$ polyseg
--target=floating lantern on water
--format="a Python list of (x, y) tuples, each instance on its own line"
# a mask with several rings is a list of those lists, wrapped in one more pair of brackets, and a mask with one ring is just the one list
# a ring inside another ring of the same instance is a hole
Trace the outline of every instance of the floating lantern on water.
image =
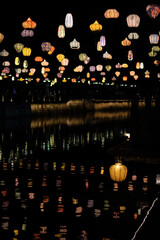
[(103, 30), (102, 29), (102, 25), (98, 23), (97, 19), (93, 24), (90, 25), (90, 30), (95, 32)]
[(124, 165), (123, 165), (121, 161), (119, 161), (114, 164), (115, 165), (110, 166), (109, 170), (110, 176), (111, 179), (116, 182), (121, 182), (125, 180), (127, 176), (127, 171), (128, 173), (127, 167)]
[(107, 9), (105, 13), (104, 14), (105, 18), (118, 18), (119, 16), (119, 12), (115, 9)]
[(140, 17), (138, 15), (134, 14), (130, 14), (126, 19), (128, 27), (139, 27), (140, 21)]

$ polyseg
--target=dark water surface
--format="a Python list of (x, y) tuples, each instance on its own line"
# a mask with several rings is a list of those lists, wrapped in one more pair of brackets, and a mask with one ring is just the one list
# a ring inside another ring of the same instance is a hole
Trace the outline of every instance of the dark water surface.
[[(159, 147), (159, 113), (152, 112), (149, 114), (145, 112), (140, 112), (133, 114), (127, 111), (120, 111), (122, 112), (99, 113), (71, 116), (56, 116), (45, 118), (2, 120), (0, 126), (0, 239), (27, 240), (50, 240), (54, 239), (69, 240), (81, 239), (85, 240), (132, 239), (136, 231), (142, 222), (157, 195), (159, 191), (160, 177), (160, 166), (159, 155), (156, 155), (156, 161), (152, 162), (152, 158)], [(110, 177), (109, 170), (111, 165), (115, 164), (115, 158), (116, 154), (114, 150), (110, 152), (107, 151), (124, 142), (129, 142), (131, 146), (144, 152), (144, 161), (138, 161), (137, 158), (133, 161), (128, 161), (128, 157), (133, 157), (134, 150), (130, 152), (130, 156), (123, 153), (122, 162), (128, 169), (127, 178), (122, 182), (113, 181)], [(137, 239), (150, 239), (146, 237), (142, 237), (148, 226), (145, 222), (143, 227), (137, 234)], [(145, 148), (150, 152), (150, 158), (145, 163)]]

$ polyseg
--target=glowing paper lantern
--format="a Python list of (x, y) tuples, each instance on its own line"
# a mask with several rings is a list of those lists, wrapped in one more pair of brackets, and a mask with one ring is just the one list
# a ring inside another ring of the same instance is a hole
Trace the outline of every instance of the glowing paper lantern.
[(110, 54), (106, 51), (103, 55), (103, 58), (108, 59), (112, 59), (112, 55)]
[(90, 30), (92, 31), (96, 31), (94, 32), (98, 31), (101, 31), (102, 29), (102, 25), (98, 23), (97, 19), (93, 24), (90, 25)]
[(59, 54), (56, 56), (59, 62), (62, 62), (65, 57), (63, 54)]
[(96, 70), (95, 66), (90, 66), (89, 69), (90, 72), (95, 72), (95, 68)]
[(102, 47), (106, 46), (106, 40), (105, 36), (101, 36), (100, 39), (100, 46)]
[(4, 36), (1, 32), (0, 34), (0, 43), (3, 41), (4, 37)]
[(65, 36), (65, 29), (64, 25), (59, 25), (58, 30), (58, 37), (60, 38), (64, 38)]
[(130, 14), (132, 15), (129, 15), (126, 19), (128, 27), (138, 27), (140, 23), (140, 17), (139, 16), (135, 14)]
[(42, 66), (48, 66), (49, 64), (50, 63), (45, 60), (47, 59), (44, 59), (41, 63)]
[(25, 46), (21, 43), (17, 43), (14, 45), (14, 49), (19, 53), (21, 52), (24, 47)]
[(80, 55), (79, 53), (79, 60), (81, 61), (85, 61), (87, 59), (87, 55), (85, 53), (81, 53)]
[(48, 51), (49, 56), (50, 55), (55, 51), (55, 47), (53, 46), (52, 45), (50, 51)]
[(73, 49), (80, 49), (80, 44), (75, 38), (70, 44), (70, 48)]
[(19, 57), (16, 57), (15, 60), (15, 65), (19, 66), (18, 65), (20, 64), (20, 60)]
[(0, 56), (7, 57), (9, 54), (9, 52), (4, 49), (4, 50), (0, 52)]
[(159, 14), (160, 12), (160, 6), (155, 4), (151, 4), (146, 7), (146, 11), (150, 17), (155, 19)]
[(100, 41), (98, 41), (97, 46), (97, 51), (102, 51), (103, 48), (102, 47), (100, 44)]
[(106, 65), (105, 67), (107, 71), (110, 71), (112, 68), (112, 66), (110, 65)]
[(96, 66), (96, 70), (98, 71), (102, 71), (103, 69), (103, 65), (100, 64)]
[(139, 39), (139, 37), (138, 33), (134, 32), (131, 32), (130, 34), (129, 32), (128, 39), (133, 40)]
[(120, 162), (115, 163), (114, 165), (110, 166), (109, 170), (110, 176), (111, 179), (116, 182), (121, 182), (125, 180), (127, 176), (127, 171), (128, 173), (127, 167)]
[(122, 80), (123, 78), (123, 81), (127, 81), (128, 79), (128, 77), (127, 76), (123, 76)]
[(31, 48), (28, 48), (26, 47), (22, 49), (22, 52), (23, 56), (30, 56), (32, 51)]
[(104, 14), (105, 18), (118, 18), (119, 16), (119, 12), (115, 9), (107, 9), (105, 13)]
[(42, 51), (46, 51), (49, 52), (50, 51), (52, 46), (51, 43), (47, 42), (43, 42), (41, 45)]
[(23, 66), (24, 68), (28, 68), (28, 61), (26, 60), (23, 61)]
[(24, 22), (22, 24), (23, 28), (28, 29), (32, 29), (36, 28), (37, 24), (33, 21), (32, 22), (31, 18), (29, 18)]
[(68, 66), (69, 62), (70, 61), (66, 58), (64, 58), (61, 63), (63, 67), (64, 66)]
[(35, 57), (35, 61), (38, 62), (42, 62), (43, 60), (44, 59), (40, 56), (36, 56), (38, 57)]
[(34, 35), (34, 34), (33, 30), (29, 30), (25, 29), (21, 32), (21, 36), (24, 37), (33, 37)]
[(133, 60), (133, 52), (134, 51), (130, 50), (128, 52), (128, 60), (131, 61)]
[(72, 28), (73, 26), (73, 17), (71, 13), (67, 13), (67, 14), (65, 18), (65, 24), (66, 28)]
[(120, 71), (116, 71), (115, 74), (118, 78), (119, 77), (121, 73)]
[(159, 35), (157, 34), (152, 34), (149, 36), (149, 40), (151, 44), (157, 44), (159, 41)]
[(126, 38), (121, 42), (122, 46), (130, 46), (131, 45), (131, 41), (129, 40), (127, 39), (129, 38)]

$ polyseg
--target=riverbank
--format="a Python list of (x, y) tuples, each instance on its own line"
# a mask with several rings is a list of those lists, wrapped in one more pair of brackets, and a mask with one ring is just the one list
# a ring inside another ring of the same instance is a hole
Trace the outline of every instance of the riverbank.
[[(138, 108), (145, 107), (146, 105), (145, 101), (140, 101), (136, 102), (136, 104), (130, 100), (119, 99), (115, 100), (87, 100), (81, 99), (83, 100), (71, 100), (65, 103), (1, 103), (0, 106), (0, 118), (26, 117), (41, 115), (64, 114), (77, 113), (81, 113), (91, 111), (110, 111), (129, 110), (132, 108)], [(155, 101), (151, 101), (151, 106), (155, 105)]]

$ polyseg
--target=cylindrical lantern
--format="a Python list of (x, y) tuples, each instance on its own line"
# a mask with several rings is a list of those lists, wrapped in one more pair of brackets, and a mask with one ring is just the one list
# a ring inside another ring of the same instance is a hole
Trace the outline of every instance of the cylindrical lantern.
[(100, 46), (102, 47), (106, 46), (106, 40), (105, 36), (101, 36), (100, 39)]
[(64, 38), (65, 36), (65, 29), (64, 25), (59, 25), (58, 30), (58, 37), (60, 38)]
[(67, 13), (67, 14), (65, 18), (65, 24), (66, 28), (72, 28), (73, 26), (73, 17), (71, 13)]

